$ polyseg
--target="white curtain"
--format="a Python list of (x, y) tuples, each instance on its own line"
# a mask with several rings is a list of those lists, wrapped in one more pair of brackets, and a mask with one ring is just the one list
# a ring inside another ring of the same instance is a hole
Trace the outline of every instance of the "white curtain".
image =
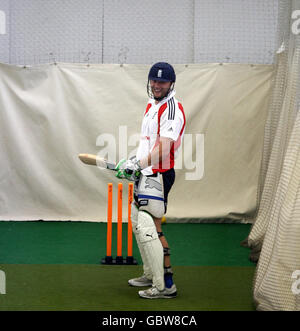
[[(26, 68), (0, 64), (0, 149), (1, 157), (0, 180), (0, 220), (65, 220), (106, 221), (107, 182), (112, 182), (116, 185), (119, 180), (110, 172), (82, 164), (77, 157), (78, 153), (106, 154), (113, 161), (132, 155), (137, 146), (142, 118), (147, 102), (146, 85), (149, 65), (94, 65), (57, 63)], [(257, 206), (257, 195), (263, 143), (264, 127), (267, 115), (273, 65), (215, 64), (175, 65), (177, 75), (176, 96), (185, 109), (187, 124), (182, 152), (176, 164), (176, 182), (170, 194), (167, 216), (173, 219), (184, 218), (225, 218), (246, 219), (254, 213)], [(126, 200), (128, 182), (124, 181), (124, 200)], [(126, 221), (127, 205), (124, 201), (123, 216)]]

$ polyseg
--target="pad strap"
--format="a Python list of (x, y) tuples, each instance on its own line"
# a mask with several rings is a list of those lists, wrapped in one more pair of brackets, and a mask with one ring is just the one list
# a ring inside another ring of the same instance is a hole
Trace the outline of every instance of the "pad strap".
[(170, 256), (170, 248), (166, 247), (163, 248), (164, 256)]
[(173, 272), (171, 267), (164, 267), (164, 274), (172, 274), (173, 276)]

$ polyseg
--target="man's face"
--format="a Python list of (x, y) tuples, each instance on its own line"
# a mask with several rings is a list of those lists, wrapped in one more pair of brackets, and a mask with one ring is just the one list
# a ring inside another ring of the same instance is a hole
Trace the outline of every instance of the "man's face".
[(172, 83), (170, 82), (165, 82), (154, 80), (150, 80), (150, 84), (152, 92), (155, 98), (161, 98), (165, 97), (168, 92), (169, 88), (170, 88)]

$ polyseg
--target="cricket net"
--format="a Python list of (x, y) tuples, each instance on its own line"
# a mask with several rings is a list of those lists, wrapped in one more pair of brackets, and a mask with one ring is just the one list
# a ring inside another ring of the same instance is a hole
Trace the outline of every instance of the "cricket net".
[(299, 32), (300, 0), (287, 1), (281, 0), (279, 6), (278, 45), (276, 71), (273, 83), (273, 91), (267, 120), (265, 128), (265, 133), (259, 195), (260, 202), (257, 214), (248, 237), (248, 244), (252, 249), (252, 260), (258, 261), (254, 282), (254, 298), (258, 310), (300, 310), (300, 300), (297, 277), (300, 271), (300, 138), (299, 86), (300, 72), (300, 38)]

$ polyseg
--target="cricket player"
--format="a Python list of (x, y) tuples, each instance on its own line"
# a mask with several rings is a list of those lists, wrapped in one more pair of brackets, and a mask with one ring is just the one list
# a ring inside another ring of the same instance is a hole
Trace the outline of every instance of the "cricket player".
[(170, 260), (170, 249), (161, 227), (161, 220), (167, 209), (168, 195), (175, 180), (174, 162), (183, 138), (186, 123), (184, 111), (182, 106), (175, 97), (174, 87), (176, 79), (174, 68), (169, 64), (164, 62), (160, 62), (153, 65), (149, 71), (147, 89), (150, 98), (143, 117), (140, 141), (136, 156), (128, 160), (122, 159), (117, 165), (117, 177), (135, 181), (134, 192), (134, 201), (132, 205), (132, 225), (143, 263), (143, 276), (128, 280), (129, 285), (138, 287), (145, 286), (151, 288), (138, 292), (140, 297), (149, 299), (164, 298), (173, 298), (177, 296), (177, 290), (173, 280), (173, 273)]

